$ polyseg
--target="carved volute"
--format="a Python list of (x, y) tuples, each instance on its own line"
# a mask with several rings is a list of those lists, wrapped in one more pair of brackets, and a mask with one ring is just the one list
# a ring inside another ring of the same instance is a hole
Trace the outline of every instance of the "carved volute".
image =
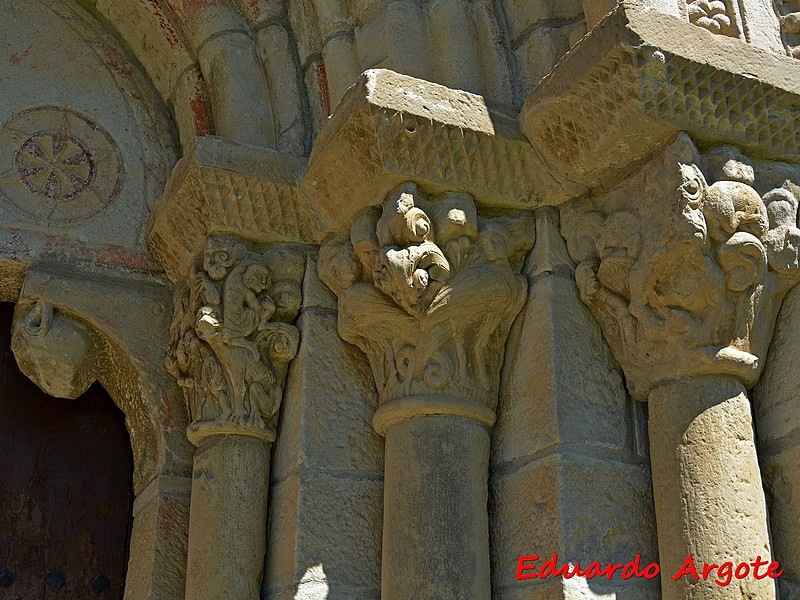
[(759, 195), (751, 162), (731, 147), (721, 147), (702, 158), (688, 138), (682, 135), (664, 154), (663, 162), (652, 162), (638, 174), (610, 193), (564, 210), (564, 230), (573, 259), (578, 263), (576, 277), (582, 298), (599, 322), (613, 351), (625, 372), (632, 395), (642, 400), (659, 381), (689, 376), (730, 375), (751, 388), (760, 374), (782, 297), (800, 278), (800, 231), (797, 227), (798, 188), (790, 182)]
[(456, 192), (427, 197), (413, 183), (406, 183), (389, 195), (380, 211), (363, 214), (352, 227), (350, 240), (328, 242), (320, 252), (320, 273), (323, 280), (339, 297), (339, 331), (343, 338), (363, 349), (369, 359), (383, 406), (397, 399), (422, 398), (448, 404), (467, 401), (487, 421), (493, 421), (506, 337), (510, 326), (525, 301), (526, 281), (519, 273), (523, 257), (532, 245), (532, 221), (526, 218), (481, 219), (470, 195)]
[(188, 434), (191, 441), (197, 445), (205, 436), (228, 433), (255, 436), (271, 442), (275, 437), (275, 428), (288, 362), (297, 354), (299, 332), (292, 324), (299, 310), (301, 298), (300, 284), (304, 270), (304, 258), (291, 250), (277, 248), (260, 253), (253, 251), (225, 236), (211, 236), (203, 254), (196, 262), (185, 284), (176, 287), (174, 302), (175, 313), (171, 331), (171, 351), (167, 360), (167, 368), (177, 379), (184, 391), (191, 418)]

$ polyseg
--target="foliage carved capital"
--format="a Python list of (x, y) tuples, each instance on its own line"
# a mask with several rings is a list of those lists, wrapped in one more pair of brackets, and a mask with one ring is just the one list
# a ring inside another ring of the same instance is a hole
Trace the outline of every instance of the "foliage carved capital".
[(513, 321), (525, 302), (527, 283), (519, 273), (522, 261), (533, 242), (533, 226), (530, 217), (480, 218), (470, 194), (452, 192), (434, 196), (424, 195), (413, 182), (404, 184), (389, 195), (380, 211), (364, 213), (355, 221), (348, 241), (331, 241), (321, 248), (319, 266), (321, 279), (338, 295), (340, 336), (364, 351), (370, 362), (384, 413), (390, 409), (400, 419), (404, 410), (414, 413), (470, 415), (489, 424), (493, 422), (506, 338)]
[(191, 441), (197, 445), (207, 436), (225, 434), (251, 435), (273, 442), (288, 362), (297, 354), (299, 331), (292, 325), (301, 305), (301, 282), (305, 267), (304, 256), (292, 250), (278, 247), (262, 252), (254, 252), (227, 236), (215, 235), (210, 238), (202, 255), (194, 264), (186, 281), (176, 286), (170, 350), (166, 366), (183, 389), (191, 418), (188, 434)]
[(572, 258), (577, 262), (576, 278), (582, 299), (598, 320), (614, 354), (625, 371), (631, 393), (642, 400), (657, 383), (682, 376), (730, 375), (750, 387), (760, 375), (782, 297), (800, 278), (800, 230), (797, 226), (798, 192), (789, 165), (773, 163), (763, 170), (766, 176), (759, 182), (753, 163), (733, 147), (719, 147), (702, 157), (687, 136), (681, 133), (676, 142), (621, 185), (607, 193), (562, 209), (564, 231)]

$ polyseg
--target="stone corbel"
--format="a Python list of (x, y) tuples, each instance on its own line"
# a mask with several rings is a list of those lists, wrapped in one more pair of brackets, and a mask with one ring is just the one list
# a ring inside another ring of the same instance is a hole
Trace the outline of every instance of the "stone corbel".
[(270, 448), (274, 440), (287, 366), (298, 350), (299, 331), (292, 325), (300, 308), (305, 259), (304, 253), (284, 246), (256, 252), (227, 235), (212, 234), (184, 280), (176, 285), (170, 349), (166, 367), (183, 389), (191, 421), (186, 434), (197, 447), (194, 461), (186, 599), (258, 598), (265, 554)]
[[(389, 194), (381, 209), (364, 211), (355, 221), (347, 240), (329, 242), (320, 249), (319, 275), (338, 297), (340, 335), (366, 353), (370, 363), (381, 402), (372, 422), (377, 432), (386, 437), (382, 596), (401, 599), (488, 599), (490, 595), (487, 495), (489, 430), (494, 423), (505, 342), (512, 322), (526, 300), (526, 279), (519, 274), (524, 256), (533, 244), (533, 220), (526, 216), (486, 219), (478, 216), (472, 195), (458, 192), (424, 194), (415, 183), (405, 183)], [(408, 540), (452, 540), (447, 544), (408, 544)]]
[(689, 553), (698, 563), (751, 562), (758, 556), (767, 561), (771, 556), (767, 514), (753, 434), (753, 424), (747, 392), (760, 376), (782, 298), (800, 278), (800, 230), (797, 226), (798, 187), (788, 180), (773, 188), (746, 157), (730, 146), (716, 147), (702, 156), (685, 134), (626, 181), (607, 192), (562, 208), (563, 228), (574, 260), (580, 296), (598, 321), (636, 399), (649, 402), (650, 447), (661, 564), (663, 597), (667, 600), (695, 598), (775, 598), (775, 583), (769, 579), (741, 579), (736, 588), (722, 591), (715, 583), (686, 577), (672, 581)]

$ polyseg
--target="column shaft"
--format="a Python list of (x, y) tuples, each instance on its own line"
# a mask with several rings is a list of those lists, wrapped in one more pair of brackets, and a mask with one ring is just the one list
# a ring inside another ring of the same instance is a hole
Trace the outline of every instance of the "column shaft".
[[(735, 379), (723, 377), (702, 377), (662, 383), (649, 393), (649, 423), (651, 458), (662, 580), (663, 600), (730, 600), (755, 598), (767, 600), (776, 598), (774, 581), (768, 577), (757, 581), (752, 574), (743, 579), (734, 579), (726, 586), (716, 585), (717, 570), (706, 580), (685, 576), (676, 581), (672, 580), (690, 553), (701, 576), (703, 562), (713, 564), (751, 562), (759, 556), (764, 560), (771, 560), (766, 507), (755, 447), (750, 404), (743, 386)], [(760, 574), (766, 574), (766, 567), (761, 567)]]
[(450, 416), (421, 416), (402, 420), (391, 425), (386, 434), (383, 552), (382, 565), (382, 600), (490, 600), (489, 540), (487, 499), (488, 487), (489, 434), (485, 425), (469, 418)]
[(257, 437), (227, 434), (207, 437), (200, 443), (195, 454), (190, 515), (186, 600), (258, 600), (266, 550), (266, 528), (270, 453), (271, 443)]

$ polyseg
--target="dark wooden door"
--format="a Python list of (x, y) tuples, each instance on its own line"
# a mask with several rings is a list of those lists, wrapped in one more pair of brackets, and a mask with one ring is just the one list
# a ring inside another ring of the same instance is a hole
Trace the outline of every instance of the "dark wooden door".
[(0, 600), (53, 600), (122, 599), (127, 562), (132, 506), (132, 454), (123, 415), (103, 389), (96, 384), (78, 400), (57, 399), (46, 395), (19, 371), (10, 348), (10, 333), (14, 305), (2, 303), (0, 307)]

